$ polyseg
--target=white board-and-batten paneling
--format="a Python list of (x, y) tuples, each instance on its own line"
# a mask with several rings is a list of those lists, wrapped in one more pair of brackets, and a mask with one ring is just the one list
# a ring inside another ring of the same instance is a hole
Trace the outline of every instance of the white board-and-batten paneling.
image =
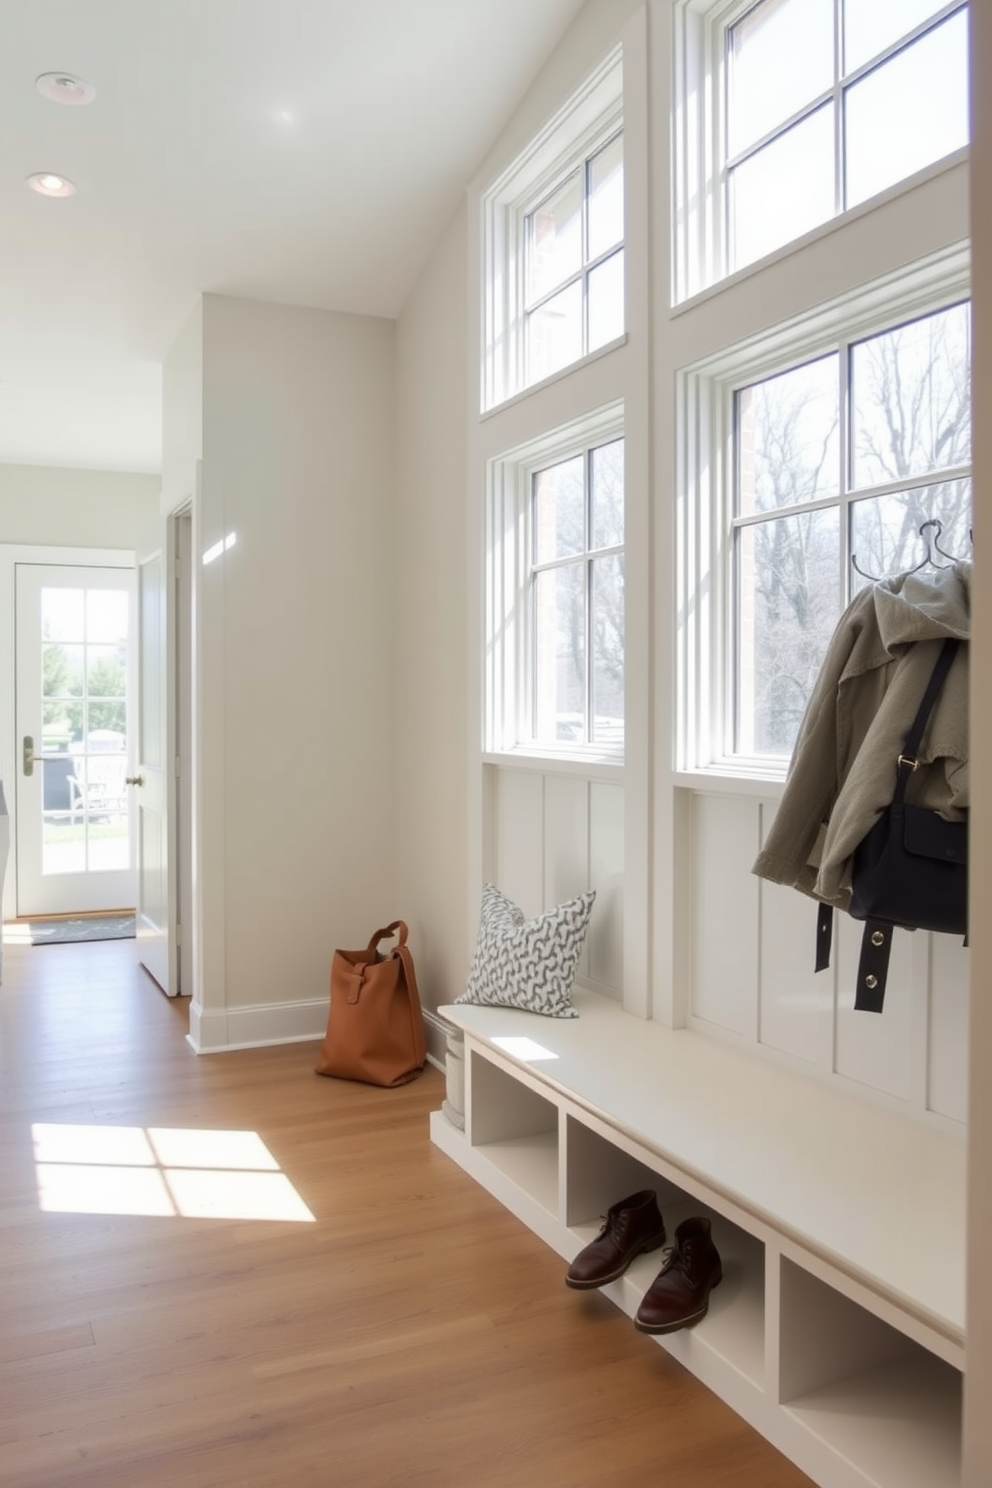
[(750, 870), (778, 804), (747, 795), (693, 791), (688, 815), (691, 912), (689, 919), (689, 1022), (697, 1031), (733, 1039), (904, 1104), (910, 1112), (964, 1123), (966, 1105), (968, 952), (952, 937), (898, 931), (894, 937), (884, 1009), (880, 1015), (853, 1010), (862, 926), (841, 913), (836, 914), (831, 968), (815, 974), (816, 904), (804, 894), (757, 879)]
[(573, 773), (563, 774), (531, 768), (490, 766), (489, 799), (491, 840), (487, 857), (494, 883), (531, 918), (589, 889), (596, 889), (596, 897), (578, 977), (606, 995), (621, 1001), (623, 985), (623, 928), (624, 797), (623, 786)]

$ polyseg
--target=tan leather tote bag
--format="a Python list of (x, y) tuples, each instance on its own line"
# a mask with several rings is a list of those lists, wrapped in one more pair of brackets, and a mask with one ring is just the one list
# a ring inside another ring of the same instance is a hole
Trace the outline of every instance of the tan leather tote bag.
[[(401, 919), (375, 932), (366, 949), (359, 951), (335, 950), (332, 960), (328, 1022), (316, 1069), (317, 1074), (389, 1087), (409, 1083), (421, 1073), (426, 1059), (425, 1031), (412, 955), (407, 944), (407, 925)], [(398, 932), (397, 944), (384, 956), (378, 952), (378, 942)]]

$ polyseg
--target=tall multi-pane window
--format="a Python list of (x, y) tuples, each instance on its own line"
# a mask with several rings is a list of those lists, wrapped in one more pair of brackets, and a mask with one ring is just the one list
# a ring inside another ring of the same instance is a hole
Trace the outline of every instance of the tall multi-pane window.
[(968, 141), (967, 6), (931, 0), (761, 0), (726, 29), (726, 167), (729, 238), (728, 269), (743, 266), (959, 149)]
[(535, 742), (542, 745), (594, 745), (608, 749), (622, 748), (624, 729), (624, 440), (613, 438), (530, 473), (530, 679), (532, 730)]
[(911, 569), (930, 552), (939, 563), (970, 554), (970, 321), (968, 304), (958, 303), (857, 339), (733, 390), (734, 492), (732, 518), (733, 641), (735, 709), (733, 752), (745, 756), (788, 755), (841, 608), (864, 582)]
[(620, 132), (574, 168), (524, 216), (524, 385), (529, 386), (621, 335), (624, 328), (624, 283), (623, 140)]

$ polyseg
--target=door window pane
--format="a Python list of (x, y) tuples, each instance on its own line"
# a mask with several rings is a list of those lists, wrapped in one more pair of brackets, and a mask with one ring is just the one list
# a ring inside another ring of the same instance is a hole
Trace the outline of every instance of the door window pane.
[(622, 249), (592, 270), (588, 277), (588, 349), (592, 351), (622, 335), (624, 330), (624, 255)]
[(737, 546), (738, 624), (738, 751), (750, 755), (789, 755), (839, 613), (839, 512), (835, 507), (765, 521), (739, 529)]
[(969, 136), (968, 111), (967, 13), (961, 11), (852, 85), (846, 93), (846, 207), (860, 203), (967, 144)]
[(585, 489), (583, 456), (576, 456), (536, 473), (533, 479), (533, 543), (536, 563), (540, 564), (582, 552), (585, 546)]
[(734, 157), (832, 87), (834, 71), (833, 0), (764, 0), (728, 32), (728, 155)]
[(592, 561), (592, 664), (591, 735), (594, 742), (609, 745), (622, 745), (624, 740), (624, 561), (622, 555), (612, 555)]
[(541, 298), (581, 269), (582, 261), (582, 174), (577, 171), (527, 218), (527, 302), (532, 303)]
[(121, 870), (129, 867), (130, 853), (127, 786), (127, 710), (128, 594), (95, 588), (74, 590), (52, 587), (41, 589), (43, 634), (42, 675), (45, 752), (61, 756), (45, 762), (42, 809), (42, 871), (43, 875)]
[(84, 675), (84, 649), (81, 645), (58, 644), (54, 645), (43, 645), (42, 656), (43, 695), (47, 698), (62, 698), (81, 697), (83, 693)]
[(744, 266), (828, 220), (835, 212), (833, 116), (833, 105), (827, 104), (781, 135), (736, 167), (731, 174), (732, 267)]
[(735, 397), (735, 422), (738, 464), (737, 481), (737, 506), (739, 515), (750, 515), (830, 495), (838, 490), (840, 471), (839, 442), (839, 387), (837, 355), (830, 355), (738, 391)]
[(534, 704), (536, 739), (545, 742), (583, 742), (585, 735), (585, 563), (568, 565), (539, 573), (534, 580), (535, 693)]
[(844, 0), (844, 38), (845, 72), (852, 72), (912, 31), (920, 24), (943, 8), (944, 0)]
[[(875, 578), (907, 571), (927, 559), (926, 536), (930, 537), (932, 555), (938, 563), (949, 562), (953, 558), (971, 556), (971, 480), (962, 479), (855, 502), (851, 509), (850, 548), (857, 565), (852, 574), (852, 589), (856, 591)], [(940, 528), (928, 528), (921, 537), (922, 525), (934, 520)]]
[(86, 591), (85, 611), (86, 615), (86, 638), (88, 642), (119, 644), (128, 634), (128, 596), (118, 590), (105, 590), (91, 589)]
[(43, 588), (41, 594), (41, 609), (42, 635), (44, 639), (55, 641), (82, 641), (84, 633), (84, 589)]
[(903, 479), (966, 462), (970, 459), (970, 313), (968, 305), (959, 305), (860, 342), (851, 348), (852, 432), (852, 480), (854, 487)]
[(612, 247), (622, 243), (624, 233), (623, 172), (623, 136), (618, 136), (594, 156), (588, 163), (588, 259), (593, 260)]

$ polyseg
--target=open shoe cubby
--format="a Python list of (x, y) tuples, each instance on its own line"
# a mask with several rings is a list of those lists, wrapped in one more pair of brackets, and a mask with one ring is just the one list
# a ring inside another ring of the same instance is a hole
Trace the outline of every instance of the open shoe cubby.
[[(643, 1342), (669, 1351), (824, 1488), (959, 1488), (964, 1290), (964, 1143), (748, 1054), (635, 1018), (594, 993), (575, 993), (580, 1019), (558, 1021), (505, 1009), (459, 1005), (439, 1010), (465, 1037), (465, 1131), (435, 1111), (431, 1119), (432, 1140), (568, 1262), (598, 1231), (609, 1205), (643, 1187), (656, 1190), (670, 1243), (679, 1222), (693, 1213), (709, 1215), (725, 1275), (697, 1326)], [(641, 1257), (603, 1293), (631, 1317), (661, 1266), (661, 1251)], [(943, 1224), (939, 1258), (919, 1221), (921, 1193)]]
[(466, 1081), (467, 1125), (473, 1144), (493, 1167), (550, 1215), (557, 1216), (559, 1199), (559, 1113), (556, 1103), (539, 1094), (494, 1063), (472, 1051)]
[(924, 1488), (960, 1482), (962, 1376), (959, 1370), (785, 1257), (781, 1258), (781, 1284), (778, 1393), (785, 1414), (807, 1433), (811, 1448), (859, 1462), (868, 1482), (898, 1483), (901, 1488)]
[[(691, 1216), (707, 1216), (711, 1221), (713, 1238), (721, 1255), (723, 1282), (711, 1293), (708, 1317), (694, 1330), (666, 1338), (668, 1350), (684, 1361), (687, 1353), (705, 1351), (713, 1355), (711, 1365), (727, 1364), (760, 1390), (764, 1377), (765, 1248), (761, 1240), (741, 1228), (704, 1198), (700, 1186), (690, 1188), (668, 1176), (660, 1163), (620, 1147), (575, 1115), (565, 1116), (566, 1149), (565, 1186), (566, 1225), (573, 1242), (568, 1256), (575, 1253), (597, 1235), (608, 1206), (642, 1189), (654, 1189), (665, 1224), (667, 1245), (674, 1243), (677, 1225)], [(632, 1318), (661, 1266), (662, 1252), (658, 1251), (639, 1256), (620, 1280), (604, 1290)]]

